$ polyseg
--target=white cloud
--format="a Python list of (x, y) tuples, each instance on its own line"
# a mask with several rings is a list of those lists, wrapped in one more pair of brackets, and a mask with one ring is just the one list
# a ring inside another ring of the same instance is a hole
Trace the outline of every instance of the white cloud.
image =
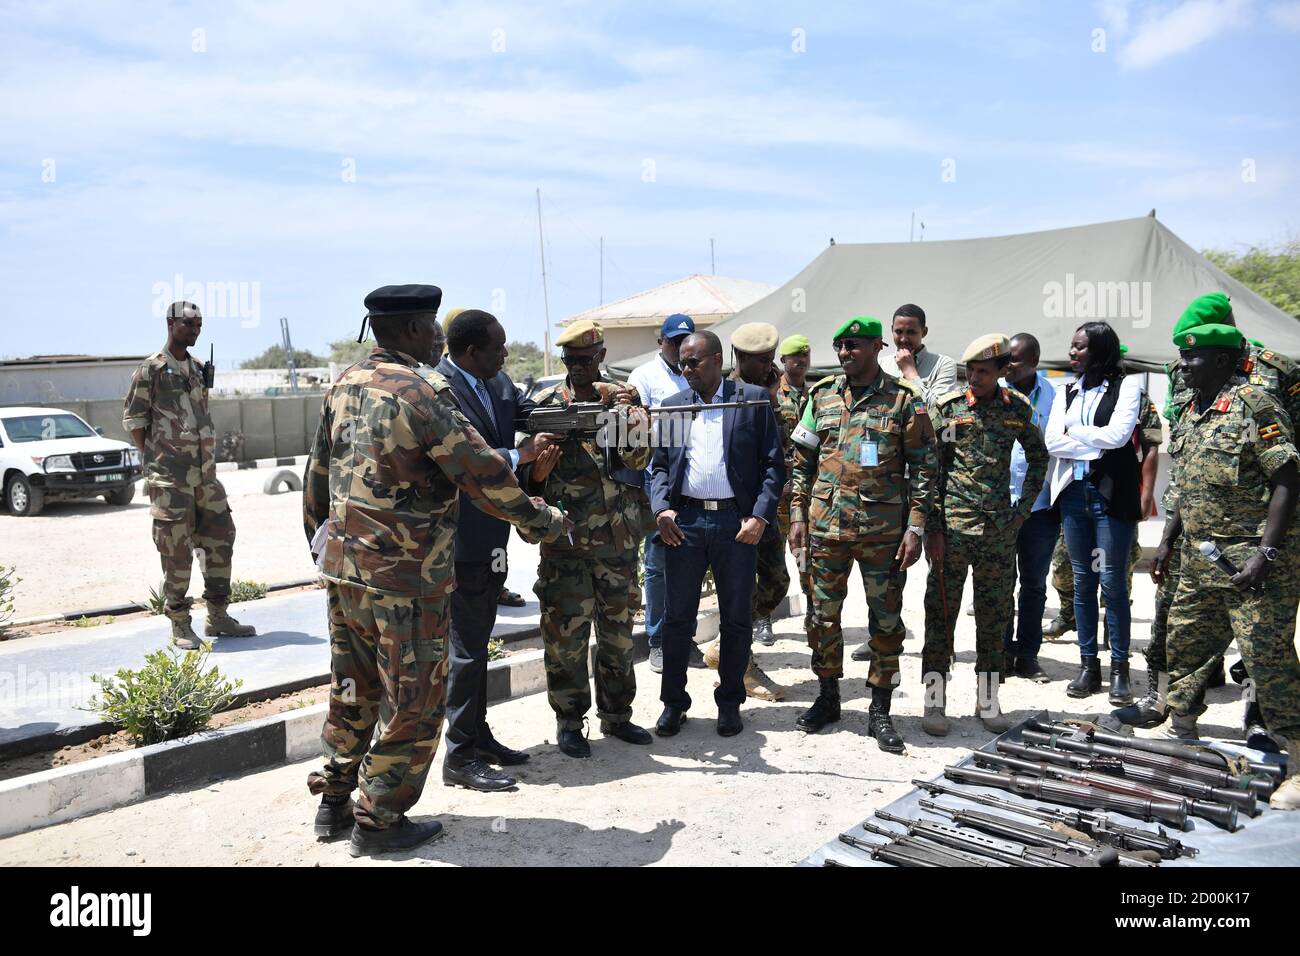
[(1133, 37), (1118, 54), (1118, 61), (1122, 69), (1141, 69), (1152, 66), (1166, 59), (1191, 50), (1227, 30), (1245, 26), (1250, 20), (1251, 0), (1186, 0), (1175, 8), (1148, 13)]
[(1300, 32), (1300, 2), (1275, 3), (1268, 8), (1268, 16), (1273, 22), (1289, 30)]
[(1128, 32), (1132, 0), (1100, 0), (1095, 6), (1107, 30), (1119, 37), (1123, 37)]

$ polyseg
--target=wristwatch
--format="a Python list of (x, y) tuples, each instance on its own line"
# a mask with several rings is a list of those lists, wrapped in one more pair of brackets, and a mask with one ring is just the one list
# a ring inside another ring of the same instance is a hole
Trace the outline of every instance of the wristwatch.
[(1261, 545), (1257, 548), (1258, 552), (1264, 556), (1269, 562), (1275, 562), (1279, 553), (1277, 548), (1264, 546)]
[(907, 526), (906, 531), (914, 534), (919, 538), (923, 537), (924, 533), (924, 526)]

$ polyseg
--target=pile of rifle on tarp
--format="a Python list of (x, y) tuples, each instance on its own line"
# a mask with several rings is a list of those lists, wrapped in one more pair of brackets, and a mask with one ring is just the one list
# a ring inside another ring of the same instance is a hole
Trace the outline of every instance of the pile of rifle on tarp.
[[(932, 798), (942, 795), (1000, 812), (994, 813), (921, 799), (918, 806), (935, 819), (909, 819), (879, 810), (874, 816), (905, 831), (864, 822), (864, 832), (886, 840), (881, 844), (847, 833), (839, 835), (841, 842), (868, 852), (873, 859), (905, 867), (977, 866), (1078, 867), (1107, 866), (1147, 867), (1198, 852), (1167, 832), (1165, 824), (1186, 831), (1193, 816), (1233, 832), (1240, 814), (1254, 817), (1282, 779), (1286, 767), (1229, 755), (1205, 746), (1121, 736), (1086, 722), (1059, 723), (1031, 720), (1021, 734), (1021, 742), (998, 739), (995, 752), (973, 751), (976, 767), (947, 766), (943, 775), (955, 784), (993, 788), (1058, 806), (1032, 806), (934, 781), (911, 781)], [(1155, 824), (1155, 830), (1120, 823), (1104, 812), (1110, 811)], [(845, 865), (845, 859), (827, 858), (827, 865)]]

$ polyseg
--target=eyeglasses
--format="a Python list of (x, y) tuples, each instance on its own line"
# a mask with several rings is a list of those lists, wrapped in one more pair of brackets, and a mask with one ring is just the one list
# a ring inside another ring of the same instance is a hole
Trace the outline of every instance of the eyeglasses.
[(583, 356), (577, 355), (562, 355), (562, 362), (568, 367), (579, 367), (590, 366), (595, 362), (596, 356), (592, 355), (587, 355)]
[(847, 338), (849, 339), (838, 339), (833, 342), (833, 347), (836, 352), (844, 350), (853, 351), (866, 347), (866, 340)]
[(685, 369), (695, 369), (711, 355), (698, 358), (693, 358), (681, 359), (678, 364)]

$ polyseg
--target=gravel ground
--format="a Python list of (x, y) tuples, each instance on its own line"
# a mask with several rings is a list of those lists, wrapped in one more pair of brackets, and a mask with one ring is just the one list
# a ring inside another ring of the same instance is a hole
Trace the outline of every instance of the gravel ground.
[[(304, 780), (317, 761), (301, 762), (182, 792), (0, 841), (0, 863), (99, 865), (319, 865), (380, 863), (487, 865), (791, 865), (842, 830), (904, 793), (912, 776), (929, 777), (991, 737), (972, 716), (956, 721), (948, 739), (928, 738), (920, 729), (920, 641), (924, 574), (909, 575), (904, 615), (911, 630), (894, 710), (909, 751), (903, 756), (884, 755), (866, 735), (866, 664), (847, 662), (844, 719), (820, 735), (806, 736), (794, 729), (794, 720), (817, 693), (796, 619), (778, 622), (778, 644), (756, 650), (762, 667), (790, 689), (785, 703), (750, 702), (742, 711), (747, 730), (735, 738), (719, 738), (714, 731), (713, 672), (691, 670), (692, 716), (681, 736), (641, 748), (602, 738), (593, 726), (593, 759), (574, 762), (554, 749), (554, 723), (543, 694), (492, 706), (489, 718), (500, 740), (534, 754), (514, 793), (482, 794), (442, 786), (438, 759), (414, 816), (435, 815), (447, 828), (442, 839), (403, 857), (352, 861), (341, 844), (316, 844), (310, 831), (314, 807)], [(1041, 659), (1054, 681), (1044, 686), (1011, 678), (1003, 688), (1003, 703), (1008, 711), (1049, 710), (1054, 714), (1087, 715), (1106, 709), (1104, 693), (1082, 702), (1068, 699), (1063, 691), (1078, 659), (1075, 643), (1046, 644)], [(962, 614), (957, 632), (958, 661), (949, 714), (971, 714), (974, 704), (974, 619)], [(1233, 685), (1211, 693), (1211, 707), (1200, 723), (1206, 736), (1240, 739), (1238, 689)], [(657, 678), (644, 663), (636, 669), (640, 688), (633, 719), (650, 726), (659, 713)], [(1140, 575), (1135, 586), (1134, 638), (1145, 642), (1155, 589)], [(858, 583), (845, 612), (850, 648), (865, 638), (866, 609)], [(1138, 686), (1144, 686), (1140, 655), (1134, 665)]]

